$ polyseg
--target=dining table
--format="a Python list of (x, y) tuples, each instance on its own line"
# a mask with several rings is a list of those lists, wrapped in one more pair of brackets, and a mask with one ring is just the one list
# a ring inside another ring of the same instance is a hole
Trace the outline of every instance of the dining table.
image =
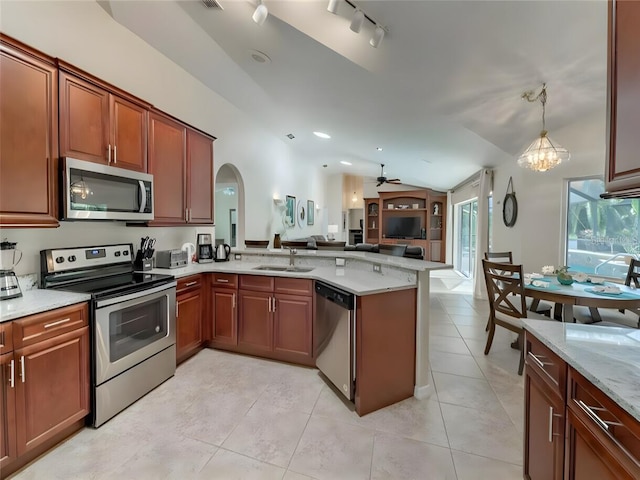
[[(543, 300), (555, 303), (557, 307), (562, 307), (561, 319), (565, 322), (574, 322), (573, 307), (577, 305), (589, 308), (592, 317), (596, 322), (601, 318), (597, 309), (610, 309), (619, 310), (626, 309), (640, 312), (640, 290), (625, 285), (609, 282), (602, 284), (595, 284), (588, 282), (579, 282), (575, 281), (570, 285), (561, 284), (555, 276), (545, 276), (538, 281), (524, 285), (525, 295), (537, 301)], [(618, 287), (620, 293), (607, 293), (594, 290), (597, 286), (613, 286)], [(534, 283), (543, 283), (544, 286), (534, 285)]]

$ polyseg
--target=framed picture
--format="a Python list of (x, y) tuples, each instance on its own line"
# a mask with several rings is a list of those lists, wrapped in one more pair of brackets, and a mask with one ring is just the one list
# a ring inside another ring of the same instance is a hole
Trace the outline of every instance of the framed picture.
[(286, 198), (286, 204), (285, 219), (287, 227), (291, 228), (295, 226), (296, 208), (296, 197), (287, 195)]
[(314, 201), (310, 200), (307, 200), (307, 225), (314, 225), (314, 211), (315, 213)]

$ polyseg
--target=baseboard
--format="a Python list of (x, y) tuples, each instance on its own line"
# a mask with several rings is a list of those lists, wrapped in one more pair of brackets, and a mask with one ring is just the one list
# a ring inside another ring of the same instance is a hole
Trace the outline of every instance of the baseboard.
[(434, 391), (433, 385), (429, 384), (430, 385), (418, 386), (414, 386), (414, 397), (418, 399), (424, 399), (428, 398), (433, 394), (435, 390)]

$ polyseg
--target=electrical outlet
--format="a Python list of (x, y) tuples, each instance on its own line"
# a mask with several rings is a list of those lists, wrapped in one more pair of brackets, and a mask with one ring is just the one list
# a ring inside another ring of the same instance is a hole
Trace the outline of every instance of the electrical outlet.
[(346, 262), (345, 259), (345, 258), (336, 257), (335, 259), (335, 263), (337, 267), (344, 267)]
[(242, 258), (242, 254), (238, 253), (235, 253), (234, 256), (234, 260), (241, 260)]
[(376, 272), (381, 273), (381, 264), (375, 264), (374, 262), (373, 267), (373, 271)]

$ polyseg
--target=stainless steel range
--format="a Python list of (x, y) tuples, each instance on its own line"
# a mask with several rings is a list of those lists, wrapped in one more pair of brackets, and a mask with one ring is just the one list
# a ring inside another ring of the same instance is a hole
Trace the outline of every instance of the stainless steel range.
[(92, 391), (92, 425), (98, 427), (161, 383), (174, 375), (176, 366), (176, 282), (174, 276), (134, 272), (132, 243), (89, 247), (65, 248), (40, 251), (42, 288), (65, 290), (91, 294), (90, 312)]

